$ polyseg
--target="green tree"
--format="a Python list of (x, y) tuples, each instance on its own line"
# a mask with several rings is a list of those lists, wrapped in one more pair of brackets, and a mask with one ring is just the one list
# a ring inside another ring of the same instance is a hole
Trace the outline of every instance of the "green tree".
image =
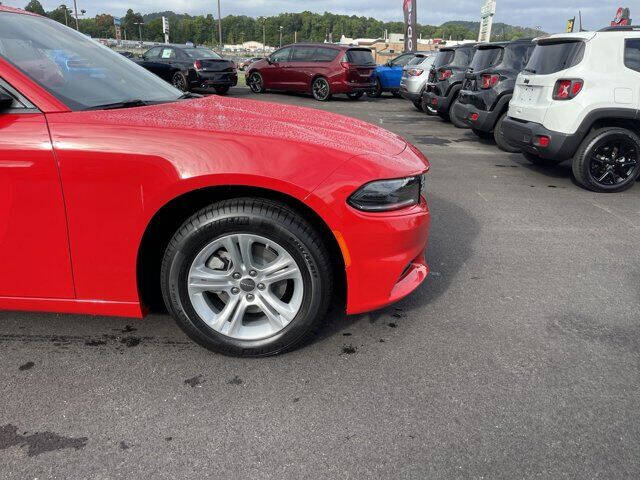
[(31, 12), (44, 16), (46, 15), (46, 14), (43, 7), (39, 1), (37, 0), (30, 0), (28, 4), (25, 6), (25, 10)]

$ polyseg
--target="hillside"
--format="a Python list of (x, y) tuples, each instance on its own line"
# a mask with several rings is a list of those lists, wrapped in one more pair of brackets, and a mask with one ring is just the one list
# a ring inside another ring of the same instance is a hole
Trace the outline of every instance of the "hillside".
[[(514, 26), (500, 22), (493, 23), (492, 34), (494, 40), (509, 40), (517, 38), (538, 37), (536, 36), (546, 35), (546, 32), (541, 31), (528, 27)], [(450, 21), (442, 24), (440, 28), (452, 27), (455, 26), (463, 28), (466, 30), (476, 32), (476, 37), (479, 30), (480, 22), (462, 21)]]

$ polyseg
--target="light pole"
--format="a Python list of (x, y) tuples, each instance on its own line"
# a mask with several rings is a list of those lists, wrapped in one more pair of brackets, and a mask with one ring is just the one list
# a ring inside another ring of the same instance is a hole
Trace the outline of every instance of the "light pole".
[(221, 52), (223, 48), (223, 46), (222, 40), (223, 40), (222, 34), (221, 13), (221, 9), (220, 0), (217, 1), (218, 7), (218, 24), (219, 42)]
[(139, 39), (141, 43), (142, 41), (142, 25), (144, 25), (144, 22), (134, 22), (134, 25), (138, 25), (139, 27)]
[(80, 31), (79, 30), (78, 11), (77, 8), (77, 0), (74, 0), (75, 22), (76, 20), (76, 30)]
[(282, 48), (282, 42), (283, 30), (283, 26), (281, 26), (279, 27), (280, 35), (279, 48)]
[(263, 56), (266, 56), (266, 18), (262, 17), (263, 35)]
[(64, 11), (65, 19), (65, 24), (68, 28), (68, 8), (64, 3), (57, 8), (65, 10)]

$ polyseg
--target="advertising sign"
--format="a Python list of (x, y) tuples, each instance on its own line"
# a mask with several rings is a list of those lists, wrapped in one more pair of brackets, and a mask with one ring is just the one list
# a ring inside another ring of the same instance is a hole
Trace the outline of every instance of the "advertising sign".
[(163, 32), (165, 39), (165, 43), (168, 44), (169, 42), (169, 34), (170, 30), (169, 19), (165, 17), (162, 17), (162, 26)]
[(490, 42), (493, 19), (495, 15), (496, 11), (496, 0), (486, 0), (481, 10), (481, 21), (478, 42)]
[(114, 18), (115, 37), (118, 41), (122, 40), (122, 22), (121, 18), (115, 17)]
[(619, 7), (614, 18), (613, 22), (611, 22), (611, 26), (626, 26), (632, 24), (630, 17), (630, 12), (629, 8)]
[(417, 37), (418, 39), (417, 30), (417, 0), (403, 0), (403, 6), (405, 21), (405, 26), (404, 47), (406, 52), (412, 52), (417, 50)]
[(573, 33), (575, 24), (575, 17), (569, 20), (568, 19), (566, 32), (569, 33)]

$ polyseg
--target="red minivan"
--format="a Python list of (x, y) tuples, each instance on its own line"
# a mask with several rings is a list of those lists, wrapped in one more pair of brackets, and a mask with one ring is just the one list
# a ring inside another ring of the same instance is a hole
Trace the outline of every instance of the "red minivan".
[(251, 65), (246, 77), (248, 85), (254, 93), (264, 93), (267, 89), (311, 93), (317, 101), (328, 101), (333, 94), (345, 94), (352, 99), (359, 99), (365, 93), (374, 91), (375, 85), (373, 76), (376, 66), (370, 49), (330, 44), (297, 44), (284, 47), (276, 51), (270, 56)]

